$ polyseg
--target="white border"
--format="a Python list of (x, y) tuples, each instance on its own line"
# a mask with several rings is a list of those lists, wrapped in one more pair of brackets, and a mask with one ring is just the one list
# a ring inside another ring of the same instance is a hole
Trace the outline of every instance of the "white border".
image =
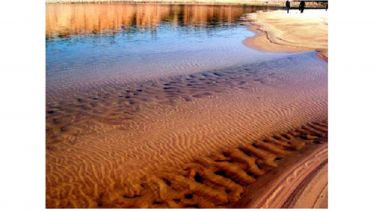
[(374, 116), (375, 112), (375, 59), (374, 55), (375, 21), (375, 1), (343, 0), (336, 1), (330, 0), (329, 11), (329, 132), (329, 208), (337, 210), (371, 210), (375, 210), (374, 201), (375, 176), (374, 172), (375, 150), (375, 137), (371, 134), (375, 129)]
[[(329, 11), (329, 153), (329, 209), (338, 210), (375, 210), (374, 202), (375, 178), (374, 168), (375, 156), (375, 100), (375, 47), (374, 43), (375, 35), (375, 1), (342, 0), (336, 1), (330, 0)], [(45, 206), (45, 115), (45, 50), (44, 25), (45, 5), (43, 0), (8, 0), (2, 2), (0, 6), (0, 24), (1, 28), (0, 45), (0, 93), (1, 98), (0, 121), (1, 125), (0, 168), (0, 204), (1, 210), (43, 210)]]
[(0, 204), (1, 210), (26, 210), (43, 208), (45, 203), (45, 152), (44, 119), (45, 108), (45, 69), (44, 18), (45, 14), (44, 1), (18, 0), (1, 1), (0, 8), (0, 93), (1, 98), (0, 109), (0, 134), (1, 138), (0, 155), (0, 177)]

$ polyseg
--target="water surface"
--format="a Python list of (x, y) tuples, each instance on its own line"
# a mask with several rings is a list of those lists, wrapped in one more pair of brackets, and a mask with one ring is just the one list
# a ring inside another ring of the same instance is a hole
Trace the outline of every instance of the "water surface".
[(165, 167), (174, 168), (180, 167), (194, 159), (253, 140), (261, 138), (276, 131), (285, 131), (290, 128), (326, 117), (327, 63), (316, 58), (316, 52), (307, 52), (291, 54), (262, 52), (245, 46), (242, 41), (253, 35), (244, 21), (247, 14), (264, 8), (229, 6), (162, 5), (146, 4), (48, 4), (46, 14), (47, 99), (46, 114), (46, 207), (101, 207), (103, 203), (103, 194), (110, 199), (124, 195), (124, 188), (132, 191), (133, 184), (148, 175), (155, 175)]
[(47, 89), (55, 90), (116, 81), (122, 81), (143, 80), (173, 75), (178, 75), (204, 71), (267, 60), (285, 56), (284, 54), (276, 54), (261, 52), (244, 46), (241, 41), (255, 34), (248, 30), (247, 26), (243, 20), (247, 14), (261, 9), (266, 10), (268, 8), (235, 6), (169, 5), (146, 4), (54, 4), (47, 6), (46, 34), (47, 70)]

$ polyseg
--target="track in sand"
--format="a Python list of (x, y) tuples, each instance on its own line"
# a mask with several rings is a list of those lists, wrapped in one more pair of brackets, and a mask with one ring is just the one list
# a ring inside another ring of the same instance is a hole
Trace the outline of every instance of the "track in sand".
[[(281, 148), (275, 145), (261, 141), (274, 135), (294, 130), (302, 125), (306, 127), (321, 130), (324, 125), (307, 126), (306, 123), (319, 122), (327, 119), (327, 63), (317, 59), (314, 52), (299, 54), (293, 54), (277, 60), (164, 78), (134, 83), (108, 81), (108, 83), (89, 87), (73, 86), (65, 90), (47, 90), (47, 146), (46, 165), (47, 207), (86, 207), (179, 206), (200, 206), (231, 207), (242, 201), (241, 192), (246, 193), (247, 185), (254, 180), (259, 181), (267, 175), (253, 175), (239, 159), (251, 159), (256, 157), (256, 163), (251, 168), (255, 171), (259, 167), (259, 174), (267, 171), (280, 162), (264, 158), (245, 149), (237, 147), (247, 143), (252, 150), (257, 149), (276, 155), (275, 159), (280, 157), (277, 153), (289, 152), (292, 158), (301, 151), (292, 151), (292, 146), (281, 146), (285, 142), (280, 141)], [(200, 171), (203, 167), (208, 175), (218, 173), (218, 179), (231, 187), (235, 192), (227, 193), (223, 187), (200, 183), (186, 176), (186, 164), (195, 166), (191, 171)], [(166, 172), (177, 182), (164, 186), (169, 194), (182, 194), (176, 185), (188, 191), (175, 206), (168, 198), (159, 199), (163, 184), (160, 180)], [(205, 161), (191, 162), (209, 154), (228, 158), (223, 164), (209, 157)], [(196, 200), (203, 197), (208, 204), (199, 204)], [(209, 187), (208, 192), (201, 192), (201, 187)], [(311, 132), (308, 134), (324, 136), (324, 134)], [(305, 134), (296, 135), (292, 137), (305, 137)], [(224, 171), (229, 171), (229, 179)], [(252, 143), (260, 145), (252, 147)], [(237, 160), (232, 156), (240, 156)], [(151, 199), (158, 201), (153, 204)], [(154, 178), (147, 177), (155, 174)]]
[[(298, 204), (298, 196), (305, 194), (313, 195), (318, 191), (318, 196), (312, 199), (319, 200), (320, 194), (319, 189), (304, 193), (301, 186), (321, 168), (326, 164), (327, 160), (327, 121), (309, 123), (297, 129), (280, 134), (271, 136), (262, 140), (243, 144), (235, 148), (216, 153), (187, 164), (178, 171), (166, 171), (143, 178), (140, 184), (134, 184), (132, 189), (118, 187), (115, 192), (103, 193), (98, 200), (96, 206), (101, 207), (148, 207), (159, 208), (163, 207), (180, 208), (190, 207), (195, 208), (231, 207), (243, 197), (247, 200), (254, 195), (258, 197), (246, 206), (257, 207), (287, 207)], [(246, 193), (247, 189), (257, 182), (257, 180), (270, 172), (286, 159), (293, 156), (311, 144), (323, 145), (306, 158), (298, 161), (292, 170), (287, 169), (283, 175), (277, 177), (277, 181), (284, 184), (279, 184), (272, 181), (274, 186), (268, 185), (269, 189), (259, 196), (254, 192)], [(311, 158), (319, 158), (316, 160)]]

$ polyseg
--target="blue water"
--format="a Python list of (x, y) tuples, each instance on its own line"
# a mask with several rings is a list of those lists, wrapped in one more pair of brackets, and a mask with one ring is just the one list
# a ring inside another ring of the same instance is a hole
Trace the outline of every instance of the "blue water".
[(246, 64), (278, 58), (288, 54), (262, 52), (244, 45), (243, 40), (256, 34), (248, 30), (248, 26), (239, 21), (232, 23), (223, 23), (218, 26), (175, 26), (168, 22), (164, 22), (155, 28), (141, 29), (134, 27), (117, 33), (96, 35), (77, 35), (66, 38), (55, 38), (46, 40), (46, 49), (47, 87), (65, 87), (74, 86), (83, 82), (90, 84), (100, 81), (115, 80), (120, 78), (124, 80), (138, 80), (162, 77), (168, 75), (177, 75), (210, 70), (242, 64)]

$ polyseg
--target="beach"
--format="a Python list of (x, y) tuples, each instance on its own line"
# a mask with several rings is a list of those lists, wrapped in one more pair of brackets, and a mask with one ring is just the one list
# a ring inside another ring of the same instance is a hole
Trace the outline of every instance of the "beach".
[[(219, 84), (215, 89), (199, 83), (201, 81), (224, 78), (226, 76), (216, 76), (212, 73), (203, 73), (192, 76), (193, 80), (182, 79), (203, 90), (182, 96), (186, 98), (170, 102), (166, 97), (166, 105), (153, 106), (151, 110), (143, 107), (142, 94), (130, 97), (126, 102), (130, 103), (132, 109), (107, 104), (107, 99), (119, 98), (122, 94), (115, 92), (112, 96), (98, 97), (95, 101), (90, 98), (81, 96), (79, 101), (75, 98), (65, 101), (69, 107), (60, 107), (61, 110), (85, 107), (85, 111), (81, 110), (81, 119), (75, 119), (74, 127), (66, 127), (63, 122), (51, 128), (58, 133), (51, 133), (51, 139), (56, 141), (47, 144), (47, 173), (47, 185), (54, 190), (50, 196), (66, 196), (67, 204), (59, 204), (65, 206), (75, 206), (68, 203), (73, 197), (89, 195), (78, 207), (91, 205), (95, 207), (95, 200), (100, 194), (101, 188), (113, 188), (117, 185), (127, 186), (125, 180), (136, 180), (149, 173), (159, 171), (164, 168), (178, 168), (190, 161), (205, 155), (235, 146), (242, 143), (260, 139), (281, 131), (287, 131), (307, 123), (325, 120), (327, 108), (326, 75), (324, 63), (314, 63), (314, 54), (308, 54), (312, 62), (307, 62), (305, 67), (321, 65), (321, 71), (310, 74), (314, 69), (307, 70), (303, 73), (292, 72), (283, 78), (276, 70), (267, 72), (267, 75), (274, 74), (273, 81), (263, 75), (252, 79), (253, 83), (231, 82), (230, 86), (236, 86), (228, 91), (226, 85)], [(175, 96), (186, 90), (186, 86), (169, 82), (163, 89)], [(70, 187), (71, 192), (65, 192), (66, 188), (64, 181), (74, 181)], [(94, 101), (98, 103), (96, 112), (89, 104)], [(289, 78), (304, 78), (297, 83)], [(59, 114), (54, 112), (51, 116), (57, 118)], [(51, 202), (50, 207), (60, 206)], [(144, 86), (143, 90), (153, 91)], [(55, 140), (54, 135), (63, 140)], [(128, 112), (122, 115), (122, 109)], [(224, 93), (216, 94), (217, 90)], [(244, 75), (238, 75), (242, 80)], [(296, 61), (302, 57), (295, 57)], [(288, 86), (281, 85), (288, 82)], [(108, 102), (117, 102), (112, 99)], [(78, 105), (73, 108), (71, 104)]]
[(328, 59), (328, 16), (326, 10), (321, 10), (305, 11), (303, 14), (296, 10), (291, 10), (290, 14), (285, 15), (285, 11), (280, 10), (278, 11), (253, 13), (249, 15), (249, 19), (252, 23), (251, 28), (259, 33), (255, 38), (250, 38), (245, 41), (245, 44), (267, 51), (280, 52), (295, 52), (307, 50), (316, 50), (323, 59)]
[[(286, 11), (252, 12), (248, 17), (250, 27), (257, 35), (238, 41), (260, 58), (247, 62), (225, 63), (222, 68), (215, 66), (200, 66), (188, 60), (181, 72), (161, 73), (159, 66), (154, 65), (155, 73), (151, 76), (135, 77), (123, 71), (109, 71), (102, 78), (80, 75), (72, 71), (50, 73), (47, 78), (47, 98), (46, 183), (47, 187), (46, 204), (47, 208), (66, 207), (95, 208), (116, 207), (120, 208), (161, 207), (298, 207), (325, 207), (327, 144), (328, 124), (327, 103), (327, 20), (314, 14), (304, 16), (297, 14), (285, 15)], [(279, 192), (289, 188), (284, 198), (276, 198), (269, 192), (251, 188), (267, 183), (270, 191), (281, 187), (278, 182), (281, 177), (291, 182)], [(305, 172), (298, 177), (289, 178), (294, 172)], [(314, 29), (306, 35), (304, 31), (313, 25)], [(263, 197), (274, 198), (273, 204), (266, 201)], [(324, 198), (316, 203), (316, 198)]]

